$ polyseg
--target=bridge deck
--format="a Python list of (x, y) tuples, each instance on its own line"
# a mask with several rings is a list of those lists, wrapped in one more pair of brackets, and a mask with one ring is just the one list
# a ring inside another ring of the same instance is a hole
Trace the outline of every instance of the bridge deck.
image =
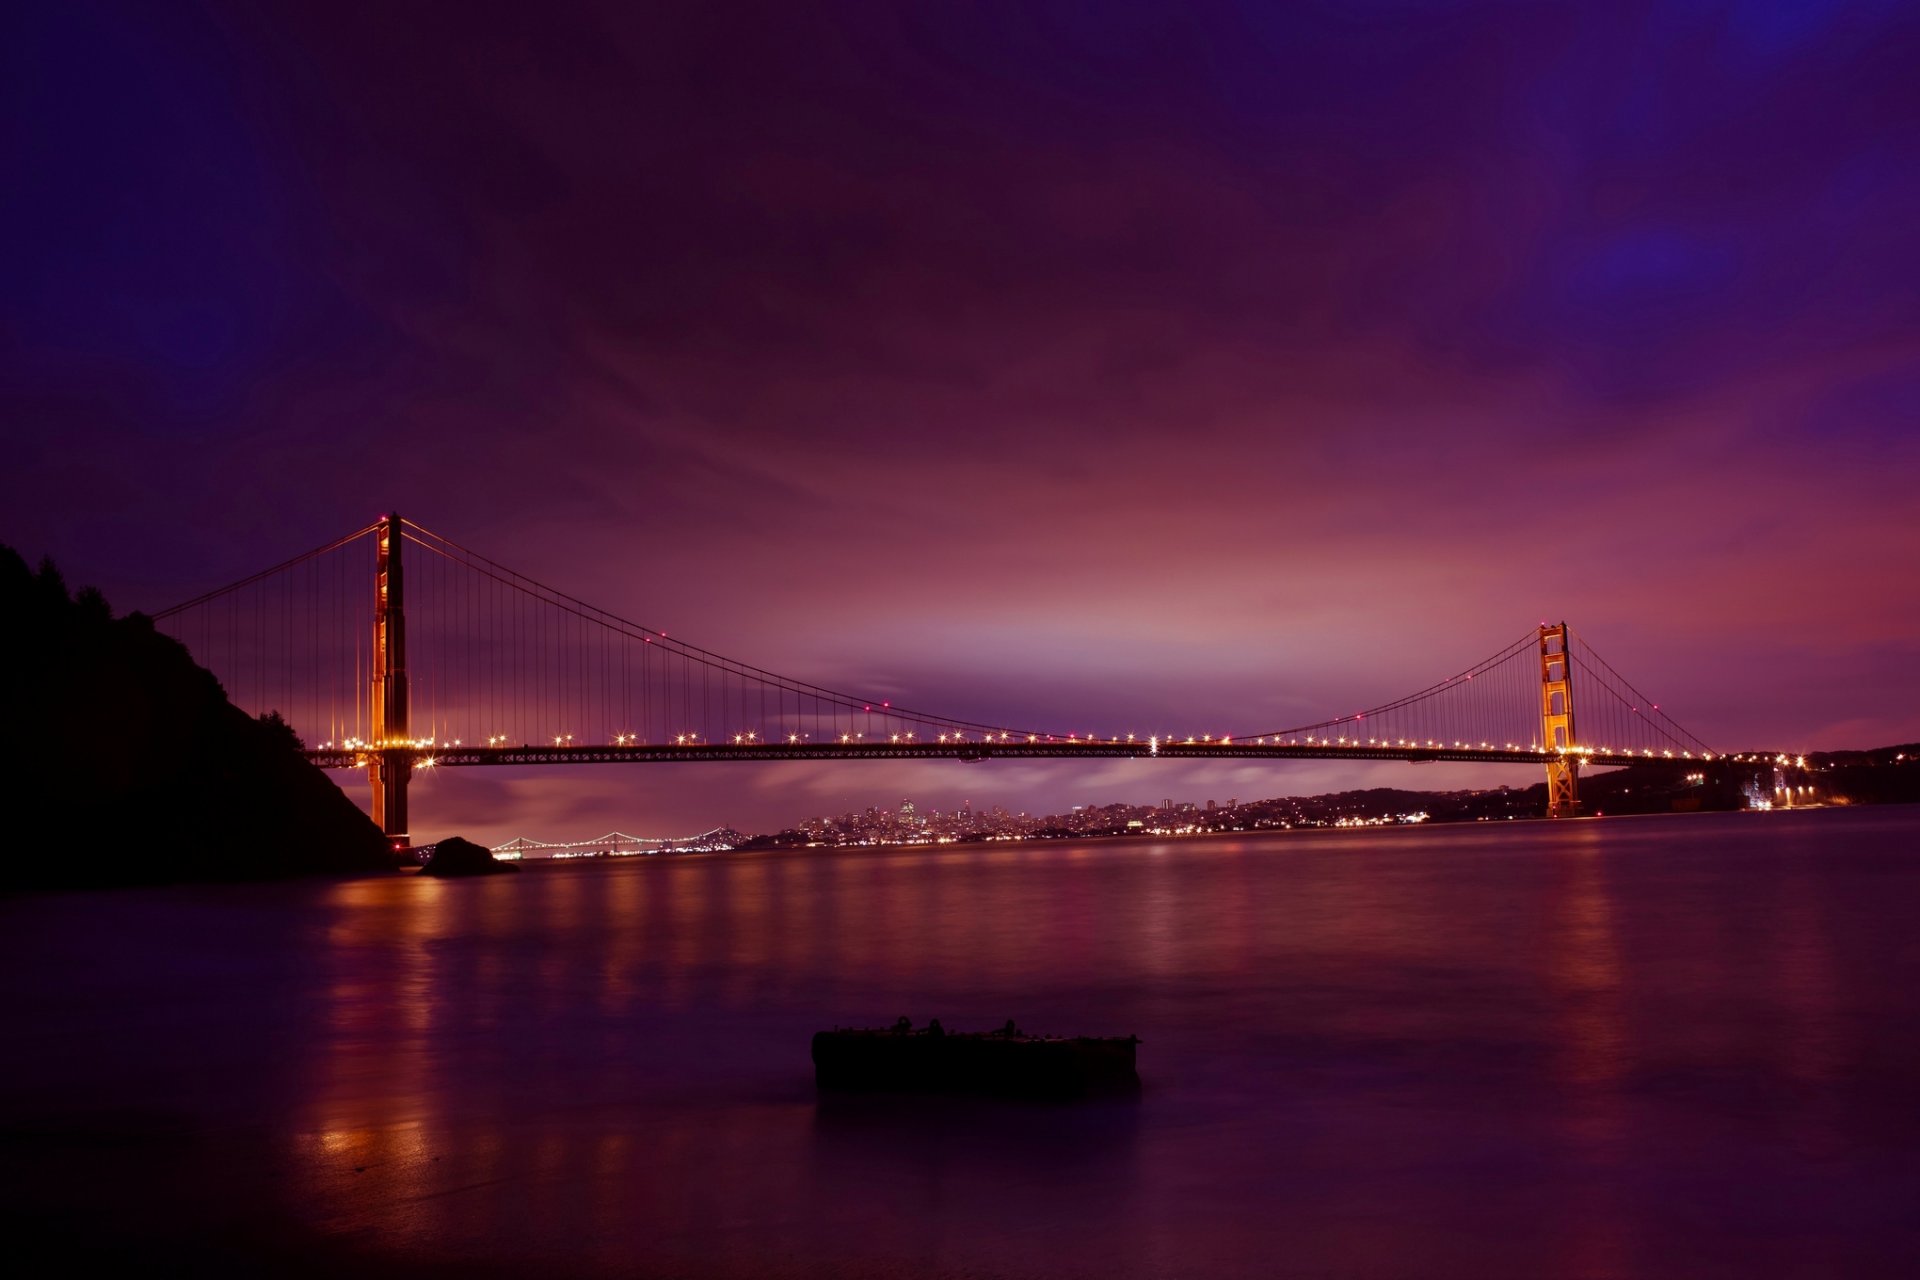
[[(901, 760), (1070, 759), (1093, 758), (1285, 760), (1290, 759), (1484, 763), (1543, 765), (1553, 754), (1532, 748), (1416, 747), (1412, 746), (1218, 742), (1139, 742), (1113, 741), (1027, 742), (1012, 741), (947, 743), (901, 742), (869, 743), (629, 744), (546, 746), (437, 746), (399, 749), (413, 756), (416, 766), (453, 767), (799, 760)], [(1589, 768), (1652, 763), (1691, 763), (1713, 758), (1705, 755), (1580, 751), (1577, 757)], [(366, 768), (380, 752), (332, 749), (305, 752), (309, 759), (324, 768)]]

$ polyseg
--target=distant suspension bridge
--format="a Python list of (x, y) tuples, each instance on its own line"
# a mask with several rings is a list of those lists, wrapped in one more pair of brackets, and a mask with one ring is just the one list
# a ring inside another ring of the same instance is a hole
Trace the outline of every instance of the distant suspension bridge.
[(679, 837), (643, 837), (614, 832), (590, 839), (560, 842), (534, 840), (523, 836), (492, 847), (491, 852), (497, 857), (516, 860), (528, 857), (566, 859), (570, 858), (639, 856), (663, 853), (706, 852), (732, 847), (732, 839), (736, 834), (725, 828), (716, 828), (698, 835)]

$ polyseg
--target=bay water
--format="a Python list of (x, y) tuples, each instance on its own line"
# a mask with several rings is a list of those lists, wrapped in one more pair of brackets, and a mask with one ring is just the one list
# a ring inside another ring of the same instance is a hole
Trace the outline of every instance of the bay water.
[[(94, 1260), (163, 1273), (734, 1276), (1860, 1277), (1920, 1275), (1920, 809), (1897, 807), (1124, 840), (754, 853), (526, 865), (521, 874), (447, 883), (419, 876), (21, 896), (0, 901), (0, 1229), (48, 1274)], [(886, 1025), (901, 1016), (969, 1029), (1141, 1036), (1139, 1096), (1062, 1105), (975, 1099), (821, 1098), (812, 1085), (808, 1037), (831, 1025)]]

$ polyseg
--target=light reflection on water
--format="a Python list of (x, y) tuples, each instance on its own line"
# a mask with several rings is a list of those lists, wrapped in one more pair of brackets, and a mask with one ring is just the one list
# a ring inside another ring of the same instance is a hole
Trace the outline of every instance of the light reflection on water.
[[(437, 1262), (549, 1274), (1654, 1275), (1906, 1274), (1915, 1261), (1916, 1101), (1920, 814), (1883, 810), (1094, 844), (757, 855), (566, 864), (468, 883), (405, 879), (50, 897), (2, 903), (9, 969), (45, 978), (4, 998), (22, 1050), (9, 1057), (1, 1159), (18, 1213), (99, 1232), (99, 1204), (138, 1203), (111, 1227), (203, 1243), (220, 1228), (265, 1257), (380, 1271)], [(813, 1029), (908, 1015), (952, 1025), (1142, 1035), (1142, 1096), (1065, 1108), (976, 1101), (815, 1099), (806, 1054)], [(74, 1143), (118, 1124), (162, 1135), (100, 1162)], [(91, 1188), (84, 1206), (49, 1173), (68, 1165)]]

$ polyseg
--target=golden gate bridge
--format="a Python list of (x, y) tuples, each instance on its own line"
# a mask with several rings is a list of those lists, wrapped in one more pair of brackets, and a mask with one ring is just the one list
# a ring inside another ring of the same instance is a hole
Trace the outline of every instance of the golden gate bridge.
[(447, 767), (818, 759), (1330, 759), (1512, 763), (1545, 768), (1549, 817), (1579, 814), (1578, 779), (1582, 767), (1723, 759), (1623, 677), (1564, 622), (1540, 624), (1464, 670), (1377, 706), (1300, 725), (1216, 734), (1169, 726), (1120, 732), (1033, 727), (940, 715), (782, 675), (705, 649), (557, 590), (394, 513), (319, 547), (151, 616), (220, 678), (233, 702), (254, 714), (278, 713), (302, 739), (307, 757), (324, 768), (365, 770), (372, 784), (374, 818), (397, 848), (409, 844), (408, 783), (417, 771)]

